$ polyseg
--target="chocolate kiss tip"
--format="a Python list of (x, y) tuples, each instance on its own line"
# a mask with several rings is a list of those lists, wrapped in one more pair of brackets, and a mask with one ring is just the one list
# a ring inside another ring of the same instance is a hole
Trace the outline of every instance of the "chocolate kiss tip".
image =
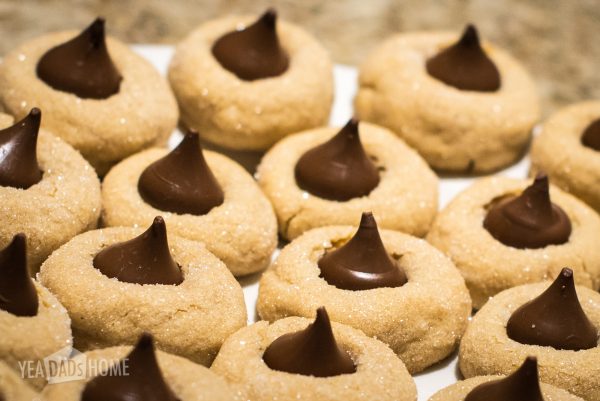
[(0, 250), (0, 309), (20, 317), (29, 317), (37, 315), (39, 303), (37, 292), (28, 271), (26, 251), (26, 236), (22, 232), (14, 236), (10, 244), (4, 249)]
[(478, 45), (479, 43), (479, 38), (478, 33), (476, 27), (472, 24), (468, 24), (465, 29), (463, 34), (460, 40), (460, 43), (464, 45)]
[(504, 401), (508, 400), (515, 401), (545, 401), (540, 388), (537, 359), (534, 357), (527, 357), (521, 366), (510, 375), (502, 379), (492, 381), (484, 383), (476, 387), (465, 397), (464, 401)]
[(158, 215), (150, 227), (139, 236), (124, 242), (114, 244), (100, 251), (93, 259), (93, 266), (106, 276), (124, 282), (140, 284), (152, 284), (175, 285), (181, 284), (184, 278), (180, 268), (173, 259), (169, 249), (165, 221)]
[(403, 286), (407, 281), (405, 273), (397, 263), (388, 254), (381, 239), (374, 216), (371, 212), (364, 212), (361, 217), (359, 228), (351, 239), (340, 248), (326, 253), (318, 260), (318, 266), (321, 272), (320, 276), (329, 284), (341, 289), (355, 291), (387, 287), (391, 288)]
[(285, 334), (275, 340), (268, 346), (263, 355), (264, 362), (271, 369), (289, 373), (320, 377), (329, 377), (356, 372), (356, 367), (350, 355), (338, 346), (333, 333), (330, 320), (324, 307), (317, 309), (315, 320), (304, 329), (296, 332)]
[(270, 8), (265, 11), (265, 13), (261, 16), (260, 21), (264, 23), (270, 27), (275, 28), (276, 24), (277, 14), (276, 10), (274, 8)]
[(598, 331), (586, 315), (580, 304), (575, 287), (573, 270), (564, 267), (553, 283), (540, 295), (515, 310), (508, 321), (506, 329), (509, 338), (523, 344), (552, 347), (556, 349), (577, 351), (598, 347)]

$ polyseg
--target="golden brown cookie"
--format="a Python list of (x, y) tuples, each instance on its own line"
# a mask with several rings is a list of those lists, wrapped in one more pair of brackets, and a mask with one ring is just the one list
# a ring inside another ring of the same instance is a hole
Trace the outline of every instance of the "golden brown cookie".
[(568, 266), (574, 270), (577, 283), (594, 289), (600, 288), (600, 250), (596, 245), (595, 237), (600, 230), (600, 219), (594, 211), (582, 202), (557, 188), (550, 186), (550, 200), (565, 212), (571, 224), (571, 232), (566, 243), (533, 249), (523, 249), (506, 245), (493, 237), (484, 226), (484, 221), (491, 208), (507, 197), (519, 195), (526, 188), (531, 185), (531, 180), (519, 180), (502, 177), (480, 179), (459, 195), (443, 210), (439, 213), (427, 237), (428, 241), (451, 258), (464, 277), (475, 308), (480, 308), (492, 296), (503, 290), (522, 284), (542, 281), (556, 276), (563, 267)]
[(530, 137), (532, 128), (539, 118), (538, 96), (531, 78), (518, 61), (503, 50), (490, 43), (483, 43), (483, 50), (499, 70), (501, 82), (499, 89), (492, 91), (461, 90), (433, 77), (427, 70), (428, 61), (441, 51), (456, 43), (458, 36), (456, 32), (417, 32), (398, 34), (388, 39), (371, 54), (360, 68), (359, 89), (354, 103), (358, 117), (389, 128), (419, 152), (434, 169), (443, 171), (477, 173), (489, 172), (511, 164), (521, 156)]
[(37, 399), (38, 395), (29, 385), (22, 380), (18, 374), (4, 363), (0, 361), (0, 398), (9, 401), (33, 401)]
[(600, 153), (592, 147), (582, 144), (583, 136), (589, 126), (600, 118), (600, 101), (586, 101), (569, 106), (559, 111), (549, 118), (542, 126), (541, 133), (534, 139), (531, 152), (532, 172), (544, 171), (551, 178), (553, 183), (562, 189), (578, 197), (597, 211), (600, 211), (600, 192), (596, 185), (600, 178)]
[[(71, 330), (71, 320), (66, 310), (52, 293), (41, 284), (34, 281), (38, 299), (38, 308), (36, 316), (17, 316), (0, 308), (0, 360), (13, 369), (20, 376), (25, 378), (29, 385), (41, 390), (46, 382), (45, 377), (36, 375), (35, 367), (38, 363), (42, 363), (43, 359), (52, 355), (66, 357), (71, 353), (73, 341)], [(0, 365), (0, 392), (4, 389), (1, 384), (4, 375), (1, 371), (4, 367)], [(12, 400), (9, 396), (6, 400)]]
[[(204, 367), (191, 362), (187, 359), (156, 350), (155, 359), (146, 356), (138, 357), (142, 362), (146, 362), (146, 366), (141, 365), (142, 370), (132, 371), (138, 367), (131, 365), (137, 362), (133, 360), (132, 347), (120, 346), (86, 352), (76, 357), (73, 361), (82, 361), (86, 359), (87, 366), (101, 366), (108, 365), (105, 369), (115, 369), (112, 371), (128, 375), (118, 379), (129, 380), (138, 380), (140, 376), (149, 375), (148, 358), (153, 365), (156, 360), (162, 378), (161, 382), (165, 383), (171, 391), (175, 399), (182, 401), (232, 401), (240, 399), (234, 390), (223, 379)], [(94, 372), (83, 379), (50, 384), (45, 388), (42, 394), (43, 399), (47, 401), (78, 401), (87, 399), (86, 388), (91, 381), (100, 376), (99, 372)], [(114, 367), (121, 361), (127, 361), (127, 370), (118, 371)], [(150, 383), (156, 387), (156, 383), (143, 382), (147, 389)], [(139, 395), (129, 393), (130, 398)], [(110, 385), (101, 382), (100, 386)], [(149, 378), (141, 377), (142, 381)], [(116, 390), (123, 391), (121, 387)]]
[(79, 32), (70, 31), (47, 34), (25, 43), (5, 56), (0, 67), (0, 100), (5, 109), (17, 118), (23, 117), (31, 107), (40, 107), (44, 113), (43, 127), (59, 136), (82, 153), (102, 177), (111, 166), (127, 156), (167, 139), (175, 127), (178, 115), (176, 101), (166, 82), (148, 61), (134, 53), (128, 46), (113, 38), (105, 39), (109, 54), (122, 78), (118, 92), (104, 99), (82, 98), (72, 93), (55, 89), (39, 78), (37, 71), (39, 62), (48, 50), (77, 36)]
[[(277, 245), (277, 223), (271, 206), (253, 179), (239, 164), (216, 152), (202, 151), (207, 163), (223, 193), (222, 203), (213, 207), (203, 215), (197, 214), (167, 212), (156, 208), (144, 200), (140, 194), (138, 185), (140, 177), (149, 165), (166, 156), (169, 152), (165, 149), (149, 149), (126, 159), (113, 168), (104, 180), (102, 191), (104, 209), (102, 215), (104, 224), (108, 226), (147, 226), (157, 214), (163, 216), (170, 231), (174, 234), (191, 240), (203, 242), (209, 251), (213, 253), (224, 262), (234, 275), (239, 276), (256, 272), (266, 268)], [(188, 135), (179, 146), (186, 146), (192, 143), (193, 138)]]
[[(507, 326), (517, 310), (530, 301), (549, 289), (549, 282), (523, 285), (506, 290), (491, 298), (474, 317), (460, 344), (459, 363), (460, 369), (464, 376), (469, 378), (474, 376), (508, 374), (516, 369), (527, 356), (537, 356), (541, 381), (564, 389), (586, 400), (593, 401), (600, 401), (600, 346), (580, 350), (558, 349), (552, 346), (543, 346), (527, 343), (522, 343), (512, 339), (508, 333)], [(600, 294), (585, 287), (577, 286), (576, 291), (579, 302), (585, 314), (597, 332), (600, 327)], [(537, 324), (531, 324), (532, 333), (536, 333)], [(568, 301), (558, 297), (560, 303), (564, 304)], [(560, 283), (558, 288), (563, 289), (566, 287)], [(580, 332), (572, 338), (578, 339)], [(539, 330), (546, 330), (543, 326)]]
[[(28, 262), (31, 273), (35, 274), (44, 260), (48, 257), (50, 253), (79, 233), (96, 228), (101, 208), (100, 183), (92, 167), (82, 158), (80, 154), (62, 140), (42, 129), (37, 138), (37, 162), (42, 173), (41, 180), (26, 189), (17, 188), (9, 186), (0, 186), (0, 219), (3, 223), (0, 227), (0, 247), (5, 247), (17, 233), (25, 233), (27, 237)], [(6, 128), (12, 125), (12, 118), (5, 114), (0, 113), (0, 128)], [(25, 120), (34, 116), (40, 110), (33, 109)], [(45, 121), (47, 114), (43, 113), (41, 120)]]
[(308, 151), (326, 142), (338, 134), (339, 128), (324, 127), (299, 133), (283, 139), (267, 152), (262, 160), (257, 172), (259, 184), (272, 203), (279, 223), (280, 235), (290, 240), (313, 228), (332, 225), (357, 225), (362, 211), (372, 211), (378, 218), (379, 225), (383, 228), (401, 231), (421, 237), (426, 234), (437, 211), (437, 178), (418, 154), (387, 130), (371, 124), (361, 122), (358, 126), (361, 141), (367, 154), (379, 171), (379, 183), (368, 195), (344, 201), (331, 200), (313, 195), (299, 187), (295, 175), (295, 168), (300, 158)]
[[(262, 319), (272, 321), (289, 316), (311, 317), (318, 306), (325, 305), (332, 320), (351, 326), (387, 344), (405, 364), (409, 372), (416, 373), (444, 358), (454, 350), (466, 328), (471, 309), (471, 301), (463, 280), (459, 272), (449, 259), (423, 240), (402, 233), (381, 229), (381, 236), (385, 250), (391, 257), (395, 267), (404, 273), (408, 281), (396, 287), (389, 286), (362, 290), (351, 290), (342, 288), (343, 282), (331, 284), (323, 276), (321, 261), (325, 255), (335, 251), (351, 240), (356, 244), (357, 237), (368, 235), (362, 222), (360, 230), (349, 226), (333, 226), (314, 229), (306, 232), (284, 248), (273, 265), (263, 276), (260, 283), (257, 310)], [(360, 252), (370, 252), (376, 245), (369, 241)], [(340, 263), (351, 265), (359, 256), (355, 254), (351, 259)], [(377, 255), (372, 254), (370, 258), (375, 261)]]
[[(188, 127), (198, 131), (203, 139), (226, 148), (244, 150), (265, 150), (286, 135), (325, 124), (329, 117), (333, 96), (333, 81), (332, 64), (328, 54), (315, 38), (298, 26), (285, 21), (276, 21), (276, 30), (280, 44), (289, 59), (289, 66), (277, 75), (253, 80), (242, 79), (223, 67), (213, 54), (213, 47), (216, 41), (226, 34), (249, 26), (256, 20), (257, 16), (230, 16), (206, 22), (194, 31), (177, 47), (169, 68), (169, 79), (178, 101), (183, 123)], [(270, 22), (272, 30), (275, 23), (274, 15)]]
[(388, 347), (376, 340), (366, 336), (360, 331), (338, 323), (333, 323), (333, 333), (342, 350), (351, 356), (356, 368), (355, 372), (326, 377), (316, 377), (311, 375), (293, 374), (269, 368), (263, 359), (263, 352), (277, 339), (284, 334), (296, 332), (307, 328), (311, 321), (304, 318), (293, 317), (280, 320), (273, 323), (259, 322), (240, 330), (227, 339), (210, 369), (224, 377), (230, 384), (239, 386), (249, 399), (256, 401), (299, 399), (308, 399), (316, 401), (353, 400), (375, 399), (380, 400), (415, 401), (417, 397), (415, 384), (403, 364)]
[[(172, 235), (165, 241), (164, 223), (158, 217), (151, 227), (143, 233), (140, 229), (120, 227), (92, 231), (79, 235), (57, 250), (43, 265), (40, 274), (41, 280), (63, 303), (73, 320), (73, 327), (76, 349), (83, 350), (134, 343), (142, 332), (153, 334), (159, 349), (184, 356), (196, 362), (209, 366), (226, 337), (246, 324), (246, 311), (242, 290), (225, 265), (206, 249), (204, 245)], [(176, 273), (182, 281), (174, 281), (173, 285), (157, 284), (139, 284), (154, 272), (145, 264), (166, 259), (157, 265), (161, 275), (168, 263), (174, 261)], [(121, 261), (129, 256), (150, 259), (133, 260), (130, 265)], [(127, 244), (140, 245), (136, 248), (119, 248), (127, 240)], [(150, 271), (147, 277), (134, 277), (138, 268), (141, 274)], [(114, 256), (107, 252), (115, 247), (118, 251)], [(104, 252), (107, 260), (100, 260), (99, 255)]]

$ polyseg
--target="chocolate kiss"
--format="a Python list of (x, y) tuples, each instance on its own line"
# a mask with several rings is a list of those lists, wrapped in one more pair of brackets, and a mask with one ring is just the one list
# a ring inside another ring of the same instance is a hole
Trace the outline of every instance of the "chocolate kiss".
[(316, 196), (329, 200), (344, 201), (354, 198), (368, 195), (379, 183), (379, 172), (366, 153), (360, 140), (358, 128), (359, 120), (351, 119), (335, 136), (326, 142), (309, 150), (301, 156), (295, 167), (295, 178), (298, 186)]
[(534, 357), (528, 357), (518, 369), (506, 378), (484, 383), (476, 387), (465, 397), (464, 401), (544, 401), (539, 382), (537, 359)]
[(290, 373), (320, 377), (327, 377), (353, 373), (357, 370), (349, 354), (339, 347), (334, 337), (330, 321), (326, 309), (322, 307), (317, 310), (315, 321), (303, 330), (283, 335), (272, 342), (264, 352), (263, 359), (267, 366), (271, 369)]
[(128, 374), (110, 374), (97, 376), (87, 383), (81, 396), (81, 401), (179, 401), (163, 377), (155, 354), (152, 335), (143, 334), (133, 349), (125, 358), (120, 361), (122, 371)]
[(28, 271), (26, 255), (26, 238), (24, 234), (18, 234), (13, 237), (11, 242), (7, 247), (0, 251), (0, 309), (17, 316), (24, 317), (36, 316), (38, 311), (38, 297), (36, 289)]
[(550, 201), (548, 177), (540, 173), (535, 179), (533, 184), (526, 188), (520, 196), (510, 197), (500, 201), (490, 209), (485, 219), (483, 225), (494, 238), (506, 245), (517, 248), (542, 248), (548, 245), (562, 244), (568, 241), (571, 233), (571, 226), (570, 219), (562, 209)]
[(40, 59), (37, 66), (37, 76), (54, 89), (71, 93), (81, 98), (104, 99), (116, 94), (119, 90), (122, 77), (110, 58), (105, 41), (105, 19), (97, 18), (91, 25), (80, 34), (74, 38), (47, 51)]
[(321, 275), (329, 284), (341, 289), (352, 290), (365, 290), (383, 287), (399, 287), (408, 282), (405, 273), (387, 253), (381, 240), (377, 225), (372, 213), (362, 213), (360, 225), (356, 233), (345, 245), (338, 249), (327, 253), (317, 262), (321, 271)]
[(179, 267), (170, 254), (167, 238), (166, 226), (162, 217), (158, 216), (154, 220), (149, 229), (139, 236), (130, 240), (112, 245), (102, 250), (93, 258), (93, 266), (109, 278), (116, 278), (120, 281), (129, 283), (148, 284), (179, 285), (183, 280), (183, 276)]
[(181, 214), (205, 215), (214, 207), (221, 205), (224, 200), (224, 194), (218, 182), (206, 162), (200, 146), (198, 133), (193, 132), (187, 134), (178, 146), (164, 157), (156, 161), (147, 167), (140, 176), (138, 183), (138, 191), (143, 199), (155, 208), (165, 211)]
[(229, 32), (218, 39), (212, 47), (212, 53), (222, 66), (243, 80), (249, 81), (282, 75), (287, 69), (289, 64), (288, 55), (281, 46), (276, 31), (276, 22), (277, 16), (275, 10), (269, 9), (253, 24), (242, 30)]
[(507, 324), (507, 334), (513, 340), (523, 344), (547, 346), (563, 350), (578, 350), (595, 348), (598, 344), (598, 332), (585, 314), (578, 299), (571, 269), (564, 268), (549, 288), (536, 298), (518, 308), (512, 315)]
[(0, 185), (17, 188), (26, 189), (42, 180), (42, 172), (38, 164), (36, 150), (41, 117), (41, 111), (37, 108), (33, 108), (27, 116), (15, 124), (7, 128), (0, 130)]
[(585, 130), (582, 135), (581, 140), (582, 144), (597, 151), (600, 151), (600, 118), (591, 123)]
[(443, 50), (425, 62), (428, 74), (448, 85), (464, 90), (487, 92), (495, 91), (499, 89), (501, 84), (501, 80), (499, 72), (493, 61), (489, 58), (481, 47), (476, 28), (472, 25), (468, 25), (459, 41), (453, 45)]

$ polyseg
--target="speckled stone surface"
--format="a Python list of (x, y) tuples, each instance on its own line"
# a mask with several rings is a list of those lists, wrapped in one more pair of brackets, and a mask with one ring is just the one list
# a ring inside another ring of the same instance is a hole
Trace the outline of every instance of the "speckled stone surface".
[(385, 37), (395, 32), (423, 29), (461, 29), (466, 22), (476, 22), (484, 37), (509, 50), (531, 70), (543, 99), (544, 115), (558, 107), (575, 101), (600, 97), (600, 76), (596, 73), (600, 54), (600, 9), (596, 0), (526, 0), (465, 0), (461, 1), (419, 0), (334, 0), (325, 2), (320, 0), (171, 0), (131, 0), (113, 1), (91, 0), (0, 0), (0, 53), (4, 54), (16, 45), (27, 39), (46, 32), (86, 26), (97, 14), (107, 17), (109, 32), (124, 41), (132, 43), (176, 43), (201, 22), (229, 13), (256, 13), (271, 5), (275, 6), (284, 18), (304, 26), (319, 39), (331, 53), (335, 62), (357, 65)]

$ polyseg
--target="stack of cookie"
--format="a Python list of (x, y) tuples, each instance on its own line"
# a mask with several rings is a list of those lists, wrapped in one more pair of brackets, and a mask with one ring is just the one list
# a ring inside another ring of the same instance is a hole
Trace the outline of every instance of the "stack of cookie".
[[(540, 111), (532, 78), (509, 53), (481, 39), (472, 24), (462, 32), (403, 33), (384, 41), (361, 66), (354, 116), (341, 127), (326, 127), (333, 101), (333, 66), (325, 49), (301, 27), (279, 19), (273, 9), (259, 16), (227, 17), (204, 23), (177, 46), (166, 79), (124, 44), (105, 35), (105, 21), (99, 18), (83, 31), (48, 34), (28, 42), (4, 57), (0, 72), (0, 134), (0, 254), (0, 401), (44, 399), (81, 401), (168, 400), (417, 400), (414, 375), (459, 352), (459, 368), (466, 379), (438, 392), (430, 400), (600, 401), (600, 251), (593, 242), (600, 231), (600, 191), (595, 189), (600, 161), (600, 104), (590, 102), (569, 107), (546, 122), (533, 142), (531, 178), (481, 177), (438, 213), (439, 175), (490, 175), (524, 156)], [(240, 282), (259, 281), (256, 311), (261, 321), (248, 325), (247, 303)], [(247, 152), (261, 156), (254, 176), (229, 155)], [(76, 381), (47, 362), (87, 367)], [(185, 132), (171, 151), (164, 146), (178, 122)], [(284, 245), (274, 260), (278, 242)]]

